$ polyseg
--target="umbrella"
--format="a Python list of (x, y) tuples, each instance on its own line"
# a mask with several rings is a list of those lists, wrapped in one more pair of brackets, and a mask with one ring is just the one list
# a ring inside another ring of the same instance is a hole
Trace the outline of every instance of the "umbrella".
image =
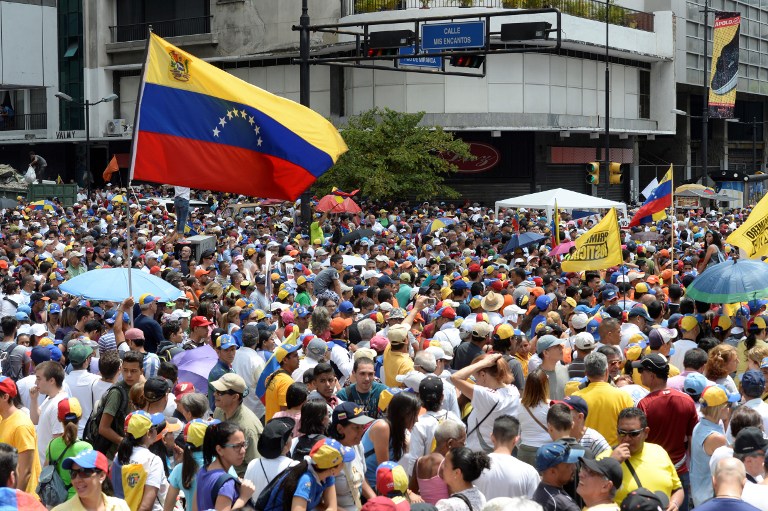
[[(344, 266), (366, 266), (366, 260), (359, 256), (343, 255), (343, 262)], [(330, 265), (330, 259), (327, 259), (321, 264), (326, 267)]]
[(127, 201), (125, 195), (121, 194), (112, 197), (111, 202), (119, 204), (125, 204)]
[(0, 209), (15, 209), (19, 202), (15, 199), (10, 198), (6, 197), (0, 197)]
[(40, 210), (55, 211), (56, 206), (53, 202), (46, 200), (41, 200), (34, 202), (30, 203), (30, 209), (35, 210)]
[(444, 217), (439, 217), (427, 224), (423, 230), (424, 233), (431, 233), (448, 226), (456, 224), (457, 222), (456, 218)]
[(520, 248), (535, 244), (543, 240), (548, 239), (548, 237), (540, 234), (529, 232), (513, 235), (509, 242), (504, 247), (500, 253), (503, 254), (511, 252), (518, 248)]
[(552, 251), (548, 254), (554, 256), (559, 255), (563, 255), (568, 253), (571, 247), (575, 246), (575, 242), (571, 241), (566, 241), (568, 242), (563, 242), (559, 244), (554, 248), (553, 247)]
[(364, 237), (371, 238), (375, 235), (375, 232), (371, 229), (362, 228), (364, 229), (356, 229), (351, 231), (340, 238), (338, 244), (348, 244), (352, 242), (360, 239)]
[[(61, 284), (60, 289), (69, 294), (95, 300), (102, 300), (120, 302), (130, 295), (128, 288), (128, 268), (109, 268), (91, 270)], [(178, 288), (163, 280), (139, 269), (131, 269), (132, 287), (132, 295), (136, 297), (148, 293), (164, 301), (173, 301), (183, 294)]]
[(333, 194), (328, 194), (320, 199), (315, 209), (322, 212), (333, 213), (360, 213), (361, 209), (351, 198)]
[(178, 381), (191, 383), (195, 386), (196, 391), (207, 395), (208, 391), (208, 377), (212, 368), (216, 365), (218, 358), (217, 354), (212, 347), (207, 344), (190, 350), (186, 350), (178, 354), (173, 357), (173, 363), (178, 367)]
[(639, 232), (631, 235), (631, 239), (633, 240), (645, 242), (646, 241), (659, 241), (664, 239), (664, 235), (657, 232), (647, 231)]
[(695, 300), (707, 303), (732, 303), (748, 301), (768, 296), (768, 265), (759, 260), (739, 259), (731, 259), (713, 266), (707, 269), (693, 280), (686, 290), (686, 296)]
[(341, 207), (341, 212), (355, 214), (363, 212), (357, 203), (352, 199), (348, 197), (343, 200)]

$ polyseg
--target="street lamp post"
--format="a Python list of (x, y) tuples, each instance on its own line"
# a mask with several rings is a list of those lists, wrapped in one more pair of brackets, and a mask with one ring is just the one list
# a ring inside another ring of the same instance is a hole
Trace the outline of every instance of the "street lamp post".
[[(118, 95), (113, 93), (94, 102), (90, 102), (86, 100), (81, 102), (75, 100), (70, 96), (62, 92), (58, 92), (54, 95), (60, 99), (74, 104), (85, 109), (85, 120), (86, 142), (86, 176), (90, 176), (91, 172), (90, 157), (91, 153), (90, 148), (90, 124), (89, 115), (90, 107), (106, 102), (111, 102), (118, 99)], [(89, 177), (88, 191), (90, 191), (91, 176)]]

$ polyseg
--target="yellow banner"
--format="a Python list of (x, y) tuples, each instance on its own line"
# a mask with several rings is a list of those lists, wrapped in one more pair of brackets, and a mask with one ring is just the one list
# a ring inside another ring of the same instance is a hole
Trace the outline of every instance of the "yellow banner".
[(623, 261), (622, 257), (621, 240), (616, 211), (613, 207), (608, 214), (597, 224), (584, 234), (578, 237), (575, 242), (576, 251), (572, 254), (568, 260), (564, 260), (561, 264), (562, 269), (567, 272), (575, 272), (589, 270), (599, 270), (621, 265)]
[(729, 244), (739, 247), (746, 253), (749, 258), (758, 258), (764, 255), (768, 255), (768, 195), (765, 195), (754, 208), (749, 216), (741, 226), (728, 236), (726, 240)]
[(740, 12), (718, 12), (715, 19), (713, 33), (713, 46), (710, 77), (710, 87), (708, 100), (709, 116), (713, 118), (733, 118), (737, 89), (739, 61)]

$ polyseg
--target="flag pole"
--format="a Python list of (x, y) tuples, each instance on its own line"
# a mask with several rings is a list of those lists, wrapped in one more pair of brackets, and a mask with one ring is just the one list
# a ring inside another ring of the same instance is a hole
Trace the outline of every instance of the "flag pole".
[[(673, 164), (670, 164), (670, 171), (671, 193), (671, 202), (672, 220), (670, 251), (670, 255), (672, 260), (673, 268), (674, 266), (674, 251), (675, 229), (677, 224), (675, 203), (674, 198), (674, 173)], [(672, 271), (674, 272), (674, 267)]]

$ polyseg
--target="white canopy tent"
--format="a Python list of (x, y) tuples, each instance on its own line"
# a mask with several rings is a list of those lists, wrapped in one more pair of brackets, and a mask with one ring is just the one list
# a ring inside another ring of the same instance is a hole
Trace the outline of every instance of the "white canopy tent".
[(508, 208), (545, 209), (548, 221), (551, 220), (556, 200), (558, 209), (565, 210), (585, 210), (608, 209), (615, 207), (621, 210), (626, 218), (627, 208), (625, 203), (605, 199), (584, 194), (561, 188), (557, 188), (540, 192), (502, 200), (495, 203), (495, 211), (497, 215), (500, 208)]

